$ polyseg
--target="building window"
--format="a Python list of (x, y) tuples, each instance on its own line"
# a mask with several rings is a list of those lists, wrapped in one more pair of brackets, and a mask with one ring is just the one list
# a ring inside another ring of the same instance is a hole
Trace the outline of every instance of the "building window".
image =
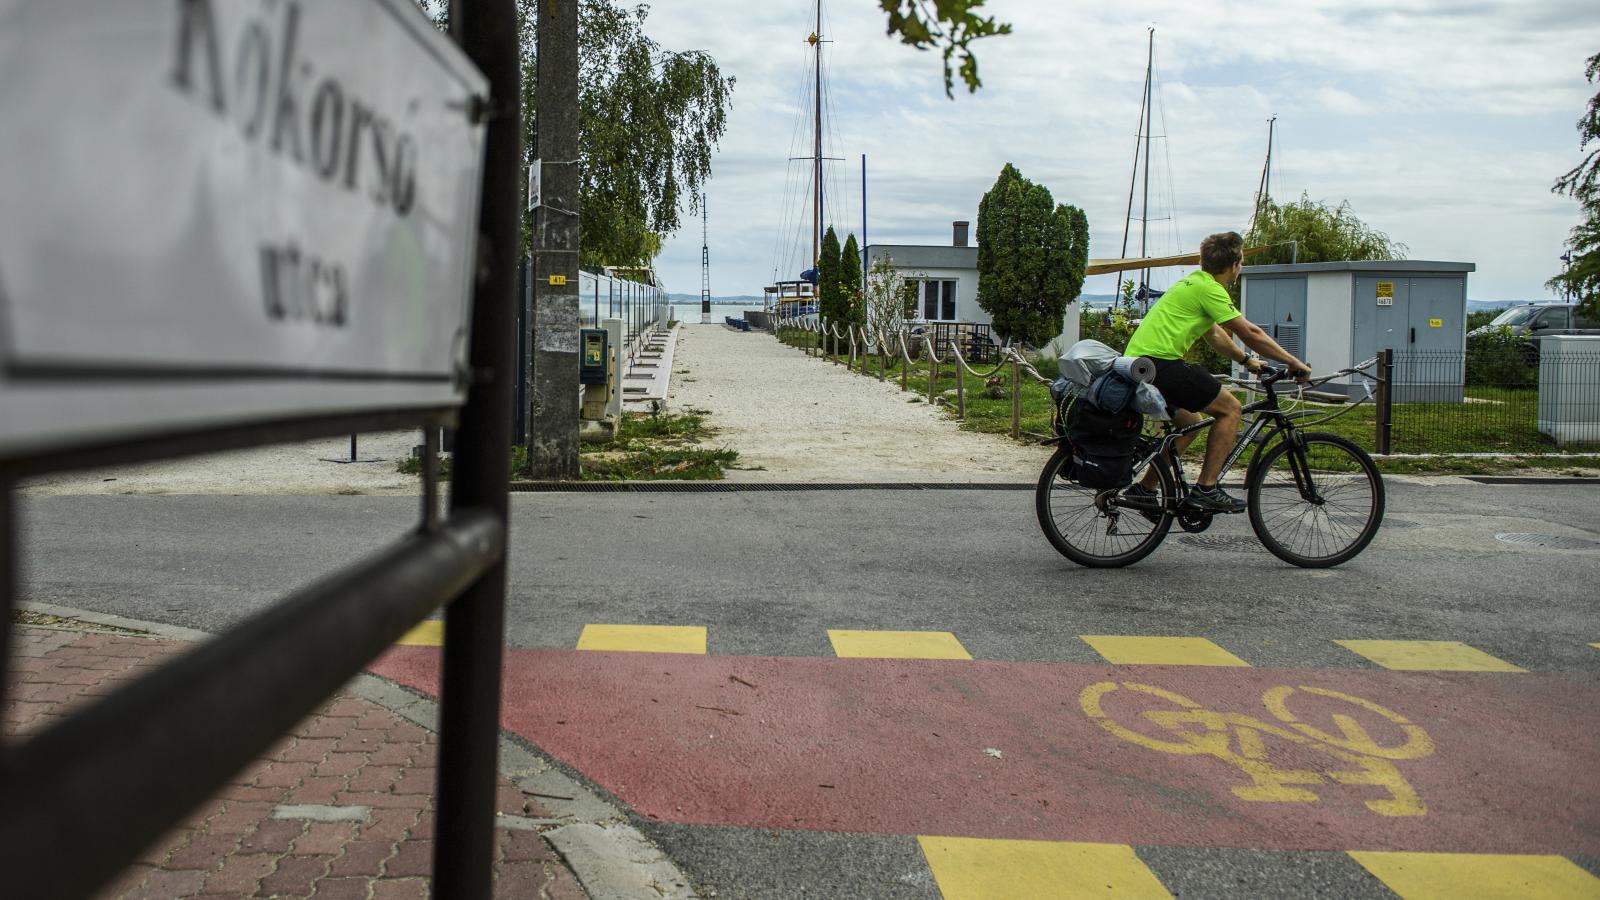
[(922, 318), (927, 321), (956, 321), (956, 280), (937, 280), (929, 279), (918, 281), (919, 304)]

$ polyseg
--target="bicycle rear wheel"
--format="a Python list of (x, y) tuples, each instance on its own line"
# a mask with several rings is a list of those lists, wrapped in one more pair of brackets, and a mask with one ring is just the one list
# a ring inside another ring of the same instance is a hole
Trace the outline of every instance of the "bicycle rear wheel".
[(1301, 433), (1303, 452), (1284, 439), (1266, 451), (1248, 476), (1248, 513), (1252, 528), (1268, 550), (1285, 561), (1300, 567), (1322, 568), (1337, 565), (1357, 556), (1375, 536), (1384, 514), (1385, 494), (1382, 479), (1371, 457), (1353, 442), (1332, 433)]
[(1036, 491), (1036, 511), (1040, 525), (1050, 543), (1063, 555), (1084, 566), (1109, 568), (1127, 566), (1145, 557), (1155, 549), (1170, 529), (1174, 481), (1161, 460), (1156, 459), (1157, 483), (1152, 500), (1142, 501), (1137, 508), (1123, 505), (1119, 488), (1101, 491), (1083, 486), (1062, 477), (1071, 460), (1070, 448), (1062, 444), (1048, 461), (1040, 477)]

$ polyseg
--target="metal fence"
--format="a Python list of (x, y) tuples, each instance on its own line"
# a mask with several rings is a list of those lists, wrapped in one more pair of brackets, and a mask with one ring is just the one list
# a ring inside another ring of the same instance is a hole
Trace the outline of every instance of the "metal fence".
[(1378, 451), (1397, 453), (1539, 453), (1600, 448), (1600, 349), (1545, 349), (1544, 353), (1530, 345), (1502, 343), (1485, 346), (1472, 346), (1463, 352), (1418, 351), (1393, 353), (1379, 371), (1389, 376), (1387, 399), (1380, 394), (1376, 421)]

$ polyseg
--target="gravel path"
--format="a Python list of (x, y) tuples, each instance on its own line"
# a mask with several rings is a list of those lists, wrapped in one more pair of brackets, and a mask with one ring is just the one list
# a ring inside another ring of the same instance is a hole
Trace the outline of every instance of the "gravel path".
[[(720, 325), (680, 325), (668, 400), (671, 410), (704, 409), (718, 434), (713, 443), (737, 450), (745, 468), (728, 472), (730, 482), (1033, 482), (1048, 455), (1045, 449), (1020, 445), (1000, 436), (962, 432), (952, 418), (889, 382), (855, 374), (782, 344), (767, 334), (737, 332)], [(396, 472), (396, 464), (423, 440), (418, 430), (360, 435), (358, 456), (375, 462), (339, 463), (349, 457), (349, 439), (345, 437), (40, 477), (23, 484), (22, 493), (34, 495), (103, 494), (416, 494), (419, 480)]]
[(919, 395), (900, 391), (897, 380), (881, 382), (807, 355), (760, 332), (739, 332), (720, 325), (681, 325), (668, 406), (677, 413), (691, 408), (709, 411), (708, 422), (720, 432), (713, 442), (740, 452), (740, 465), (760, 469), (729, 471), (728, 481), (750, 482), (1033, 482), (1047, 457), (1049, 449), (1018, 444), (1005, 437), (961, 431), (953, 417), (924, 403)]
[(329, 460), (349, 460), (349, 437), (284, 444), (178, 459), (42, 476), (24, 483), (19, 492), (32, 495), (108, 494), (419, 494), (419, 478), (397, 472), (398, 461), (409, 457), (413, 447), (424, 442), (421, 431), (411, 430), (358, 435), (358, 458), (372, 462), (340, 463)]

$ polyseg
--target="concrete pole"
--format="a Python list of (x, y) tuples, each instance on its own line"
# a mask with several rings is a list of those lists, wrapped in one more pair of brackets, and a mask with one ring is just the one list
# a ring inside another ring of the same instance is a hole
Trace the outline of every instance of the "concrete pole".
[(534, 216), (534, 301), (528, 451), (530, 476), (542, 480), (576, 479), (579, 475), (579, 394), (578, 371), (579, 333), (579, 175), (576, 163), (579, 148), (578, 111), (578, 4), (566, 0), (540, 0), (538, 7), (538, 95), (536, 155), (542, 162), (542, 203)]

